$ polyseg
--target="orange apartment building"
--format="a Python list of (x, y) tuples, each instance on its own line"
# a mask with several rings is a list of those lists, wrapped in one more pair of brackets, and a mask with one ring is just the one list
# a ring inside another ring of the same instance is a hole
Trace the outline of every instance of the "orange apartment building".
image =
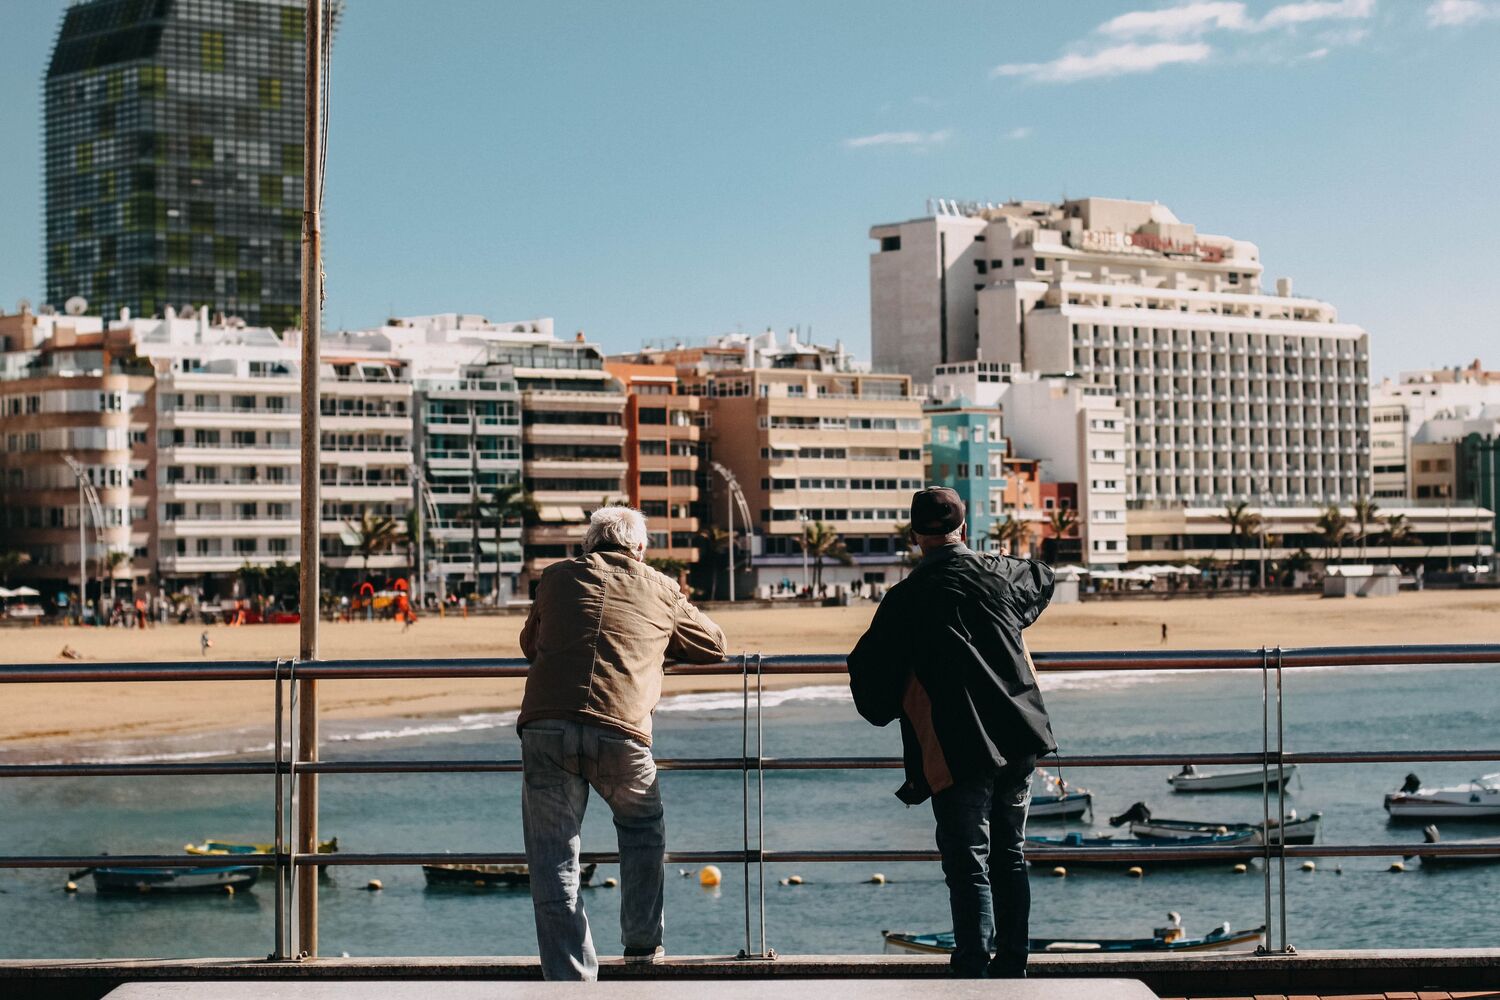
[[(818, 521), (836, 530), (847, 552), (847, 561), (825, 557), (821, 569), (823, 588), (891, 585), (905, 570), (906, 543), (899, 533), (908, 518), (911, 493), (924, 485), (922, 404), (907, 375), (860, 372), (842, 349), (800, 343), (794, 333), (785, 344), (769, 331), (759, 336), (728, 335), (702, 347), (680, 347), (644, 352), (652, 360), (674, 366), (687, 393), (701, 395), (708, 420), (706, 457), (722, 464), (735, 475), (753, 521), (748, 537), (736, 516), (737, 545), (748, 547), (751, 557), (736, 576), (742, 591), (767, 596), (799, 591), (819, 575), (813, 559), (804, 557), (802, 541), (807, 527)], [(716, 499), (707, 509), (711, 522), (723, 529), (725, 505)]]
[(700, 498), (698, 482), (702, 436), (702, 398), (684, 393), (674, 366), (613, 358), (607, 360), (604, 369), (624, 386), (627, 393), (625, 412), (627, 476), (626, 483), (629, 502), (646, 514), (649, 534), (648, 560), (668, 560), (682, 564), (681, 578), (699, 558), (696, 535), (700, 524), (695, 512)]

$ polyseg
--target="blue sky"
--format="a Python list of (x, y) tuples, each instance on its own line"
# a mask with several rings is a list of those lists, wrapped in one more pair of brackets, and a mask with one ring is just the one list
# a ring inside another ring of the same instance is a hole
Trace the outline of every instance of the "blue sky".
[[(1374, 373), (1486, 358), (1500, 368), (1500, 186), (1494, 181), (1500, 152), (1500, 0), (1328, 0), (1152, 3), (892, 2), (629, 3), (351, 0), (334, 52), (327, 204), (328, 323), (356, 327), (394, 315), (458, 309), (507, 320), (547, 314), (618, 351), (643, 341), (797, 325), (868, 355), (868, 226), (922, 215), (926, 197), (990, 200), (1095, 195), (1159, 200), (1202, 230), (1257, 241), (1270, 281), (1284, 274), (1371, 331)], [(40, 294), (39, 81), (63, 7), (63, 0), (0, 0), (7, 55), (0, 72), (0, 304)]]

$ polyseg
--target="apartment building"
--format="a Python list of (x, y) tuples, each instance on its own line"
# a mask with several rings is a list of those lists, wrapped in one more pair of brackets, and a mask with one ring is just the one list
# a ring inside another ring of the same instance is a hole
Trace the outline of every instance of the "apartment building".
[(685, 393), (673, 365), (643, 362), (629, 355), (606, 360), (606, 371), (621, 383), (628, 395), (625, 413), (628, 500), (647, 516), (649, 539), (647, 560), (680, 565), (679, 582), (685, 582), (689, 569), (699, 561), (698, 533), (700, 497), (700, 453), (702, 446), (702, 397)]
[(926, 425), (924, 465), (928, 484), (952, 487), (965, 503), (968, 521), (969, 545), (979, 551), (998, 551), (1001, 545), (990, 535), (993, 527), (1018, 514), (1021, 508), (1006, 501), (1008, 451), (999, 406), (979, 406), (964, 395), (951, 399), (928, 399), (923, 409)]
[(1383, 500), (1407, 497), (1411, 494), (1411, 441), (1413, 430), (1409, 406), (1405, 402), (1392, 401), (1388, 402), (1371, 402), (1372, 497)]
[(1126, 436), (1122, 492), (1129, 507), (1212, 505), (1250, 497), (1287, 505), (1347, 502), (1370, 493), (1368, 336), (1359, 326), (1339, 322), (1332, 304), (1293, 296), (1289, 279), (1278, 282), (1276, 295), (1262, 294), (1259, 249), (1247, 241), (1203, 234), (1158, 203), (1089, 198), (1075, 201), (964, 205), (942, 202), (930, 217), (872, 228), (871, 297), (875, 365), (925, 378), (932, 364), (975, 361), (1011, 363), (1030, 373), (1079, 375), (1112, 392), (1122, 409)]
[[(987, 361), (967, 361), (936, 366), (931, 391), (935, 399), (965, 398), (980, 406), (996, 408), (1002, 413), (1005, 435), (1017, 455), (1034, 458), (1040, 465), (1035, 478), (1039, 484), (1074, 484), (1072, 491), (1051, 491), (1056, 503), (1066, 496), (1076, 497), (1076, 535), (1081, 547), (1080, 556), (1090, 567), (1114, 568), (1126, 561), (1126, 418), (1112, 390), (1080, 377), (1044, 377), (1018, 370), (1017, 366)], [(1039, 524), (1047, 519), (1048, 511), (1039, 507), (1037, 534), (1049, 538), (1049, 532)], [(1001, 501), (1024, 513), (1027, 508), (1005, 496)]]
[[(899, 532), (908, 519), (911, 494), (924, 485), (922, 401), (907, 376), (862, 372), (839, 343), (831, 347), (803, 343), (794, 332), (784, 343), (771, 331), (757, 336), (728, 335), (701, 347), (674, 347), (643, 352), (654, 361), (675, 365), (687, 391), (702, 395), (707, 417), (709, 454), (734, 475), (754, 524), (747, 536), (752, 559), (737, 579), (763, 594), (799, 589), (821, 573), (822, 585), (883, 585), (895, 582), (905, 570), (906, 542)], [(839, 534), (849, 560), (822, 558), (821, 570), (804, 556), (802, 540), (809, 524), (823, 522)], [(707, 509), (714, 525), (728, 528), (726, 504), (716, 500)]]
[(414, 434), (419, 478), (416, 485), (423, 509), (422, 557), (426, 563), (419, 591), (427, 597), (470, 593), (503, 603), (517, 592), (523, 561), (523, 517), (497, 509), (496, 498), (522, 480), (520, 393), (511, 364), (491, 358), (493, 345), (547, 343), (553, 336), (551, 319), (496, 323), (478, 315), (447, 313), (388, 320), (379, 333), (411, 365), (414, 390)]
[(98, 318), (33, 314), (23, 309), (19, 314), (0, 318), (0, 489), (0, 549), (21, 551), (31, 558), (21, 573), (50, 599), (76, 593), (81, 558), (87, 561), (88, 599), (143, 583), (152, 575), (154, 475), (155, 386), (150, 370), (136, 355), (127, 331), (104, 330)]
[(139, 353), (148, 358), (156, 380), (156, 571), (165, 592), (193, 591), (212, 596), (235, 594), (235, 573), (246, 564), (259, 566), (300, 561), (300, 419), (299, 404), (300, 365), (294, 351), (271, 329), (211, 324), (204, 311), (180, 317), (170, 310), (163, 320), (132, 323)]
[(523, 482), (538, 507), (537, 522), (526, 528), (522, 585), (528, 595), (533, 594), (541, 573), (554, 562), (580, 554), (589, 512), (602, 505), (628, 502), (625, 413), (627, 398), (623, 385), (605, 370), (602, 353), (579, 333), (573, 341), (495, 344), (491, 346), (490, 362), (511, 365), (521, 400)]

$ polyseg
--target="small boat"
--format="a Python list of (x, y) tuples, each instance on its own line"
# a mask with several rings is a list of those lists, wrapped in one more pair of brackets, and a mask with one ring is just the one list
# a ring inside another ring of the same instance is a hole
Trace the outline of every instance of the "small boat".
[(1385, 796), (1384, 807), (1392, 819), (1441, 819), (1500, 818), (1500, 772), (1473, 779), (1465, 784), (1433, 789), (1423, 788), (1417, 775), (1409, 774), (1401, 789)]
[[(1024, 841), (1028, 847), (1064, 848), (1104, 851), (1139, 851), (1143, 848), (1195, 847), (1200, 846), (1231, 847), (1256, 846), (1257, 842), (1257, 831), (1253, 830), (1191, 837), (1151, 839), (1116, 838), (1103, 835), (1085, 836), (1079, 833), (1070, 833), (1059, 837), (1027, 836)], [(1164, 858), (1155, 860), (1125, 861), (1114, 859), (1092, 859), (1085, 857), (1071, 860), (1067, 864), (1081, 866), (1103, 866), (1220, 864), (1222, 859), (1205, 858), (1199, 859)]]
[(1267, 773), (1258, 768), (1240, 771), (1220, 772), (1209, 774), (1199, 773), (1193, 765), (1189, 764), (1176, 774), (1167, 779), (1176, 792), (1208, 792), (1259, 789), (1265, 784), (1274, 789), (1284, 780), (1289, 781), (1296, 771), (1296, 764), (1284, 765), (1280, 774), (1273, 768)]
[[(1173, 922), (1167, 927), (1155, 929), (1151, 937), (1130, 939), (1086, 938), (1053, 939), (1035, 938), (1030, 939), (1030, 952), (1035, 953), (1166, 953), (1220, 950), (1251, 950), (1260, 943), (1266, 928), (1262, 927), (1235, 932), (1227, 922), (1199, 938), (1186, 937), (1176, 914), (1172, 914)], [(882, 930), (887, 952), (907, 951), (928, 954), (948, 954), (954, 950), (953, 932), (918, 934)]]
[[(521, 888), (530, 887), (529, 866), (522, 864), (435, 864), (421, 866), (428, 886), (436, 888), (460, 887), (465, 888)], [(583, 867), (580, 874), (580, 885), (589, 886), (597, 865), (590, 864)]]
[(260, 876), (260, 868), (256, 866), (236, 865), (230, 866), (202, 868), (190, 867), (147, 868), (127, 867), (98, 867), (91, 869), (96, 891), (100, 893), (165, 894), (178, 894), (235, 891), (252, 887)]
[[(1500, 853), (1476, 853), (1474, 854), (1458, 854), (1435, 856), (1423, 856), (1420, 861), (1424, 867), (1438, 867), (1454, 865), (1493, 864), (1500, 864)], [(1477, 838), (1458, 841), (1449, 841), (1450, 844), (1462, 844), (1495, 848), (1500, 847), (1500, 838)], [(1423, 829), (1425, 843), (1433, 844), (1441, 842), (1437, 825), (1429, 825)]]
[(1074, 788), (1065, 781), (1043, 769), (1038, 769), (1037, 776), (1041, 783), (1040, 791), (1032, 796), (1028, 812), (1028, 820), (1073, 819), (1081, 817), (1092, 810), (1092, 794), (1088, 789)]
[[(1263, 823), (1217, 822), (1165, 819), (1154, 817), (1144, 802), (1137, 802), (1123, 813), (1109, 818), (1110, 826), (1118, 827), (1128, 823), (1130, 833), (1137, 838), (1148, 840), (1179, 840), (1185, 838), (1240, 833), (1253, 834), (1253, 843), (1262, 845), (1266, 842), (1262, 835)], [(1284, 830), (1276, 817), (1269, 820), (1270, 844), (1278, 844), (1284, 842), (1289, 845), (1307, 845), (1315, 843), (1320, 828), (1322, 813), (1317, 811), (1306, 817), (1299, 817), (1294, 810), (1289, 810)]]
[[(251, 843), (229, 842), (210, 839), (198, 844), (184, 844), (185, 853), (196, 855), (268, 855), (274, 853), (275, 845), (270, 843)], [(336, 837), (319, 842), (318, 854), (338, 853), (338, 841)]]

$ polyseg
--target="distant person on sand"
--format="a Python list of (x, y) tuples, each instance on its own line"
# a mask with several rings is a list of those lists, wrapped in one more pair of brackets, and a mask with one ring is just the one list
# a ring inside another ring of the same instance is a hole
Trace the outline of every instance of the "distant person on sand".
[(895, 795), (910, 806), (932, 798), (938, 846), (949, 891), (955, 948), (950, 960), (952, 975), (963, 977), (1024, 978), (1029, 950), (1029, 886), (1023, 851), (1025, 825), (1036, 758), (1057, 748), (1022, 633), (1039, 617), (1051, 599), (1055, 574), (1045, 563), (992, 553), (977, 553), (966, 547), (966, 508), (955, 490), (936, 486), (916, 493), (910, 506), (910, 533), (924, 555), (908, 576), (888, 589), (868, 629), (847, 659), (851, 689), (860, 714), (878, 727), (900, 719), (906, 780)]
[(1168, 640), (1168, 625), (1164, 621), (1161, 625), (1161, 643), (1166, 644)]
[(648, 537), (645, 516), (630, 507), (608, 506), (594, 510), (584, 539), (585, 555), (549, 565), (542, 576), (519, 642), (530, 666), (518, 721), (523, 753), (523, 824), (542, 971), (547, 980), (596, 980), (597, 960), (579, 887), (579, 835), (591, 786), (611, 808), (617, 832), (621, 867), (621, 931), (626, 963), (657, 963), (663, 955), (664, 816), (651, 744), (651, 715), (659, 701), (665, 660), (712, 664), (724, 658), (727, 643), (721, 629), (686, 600), (676, 582), (643, 563)]
[(200, 655), (206, 656), (207, 651), (213, 645), (206, 631), (200, 634)]

